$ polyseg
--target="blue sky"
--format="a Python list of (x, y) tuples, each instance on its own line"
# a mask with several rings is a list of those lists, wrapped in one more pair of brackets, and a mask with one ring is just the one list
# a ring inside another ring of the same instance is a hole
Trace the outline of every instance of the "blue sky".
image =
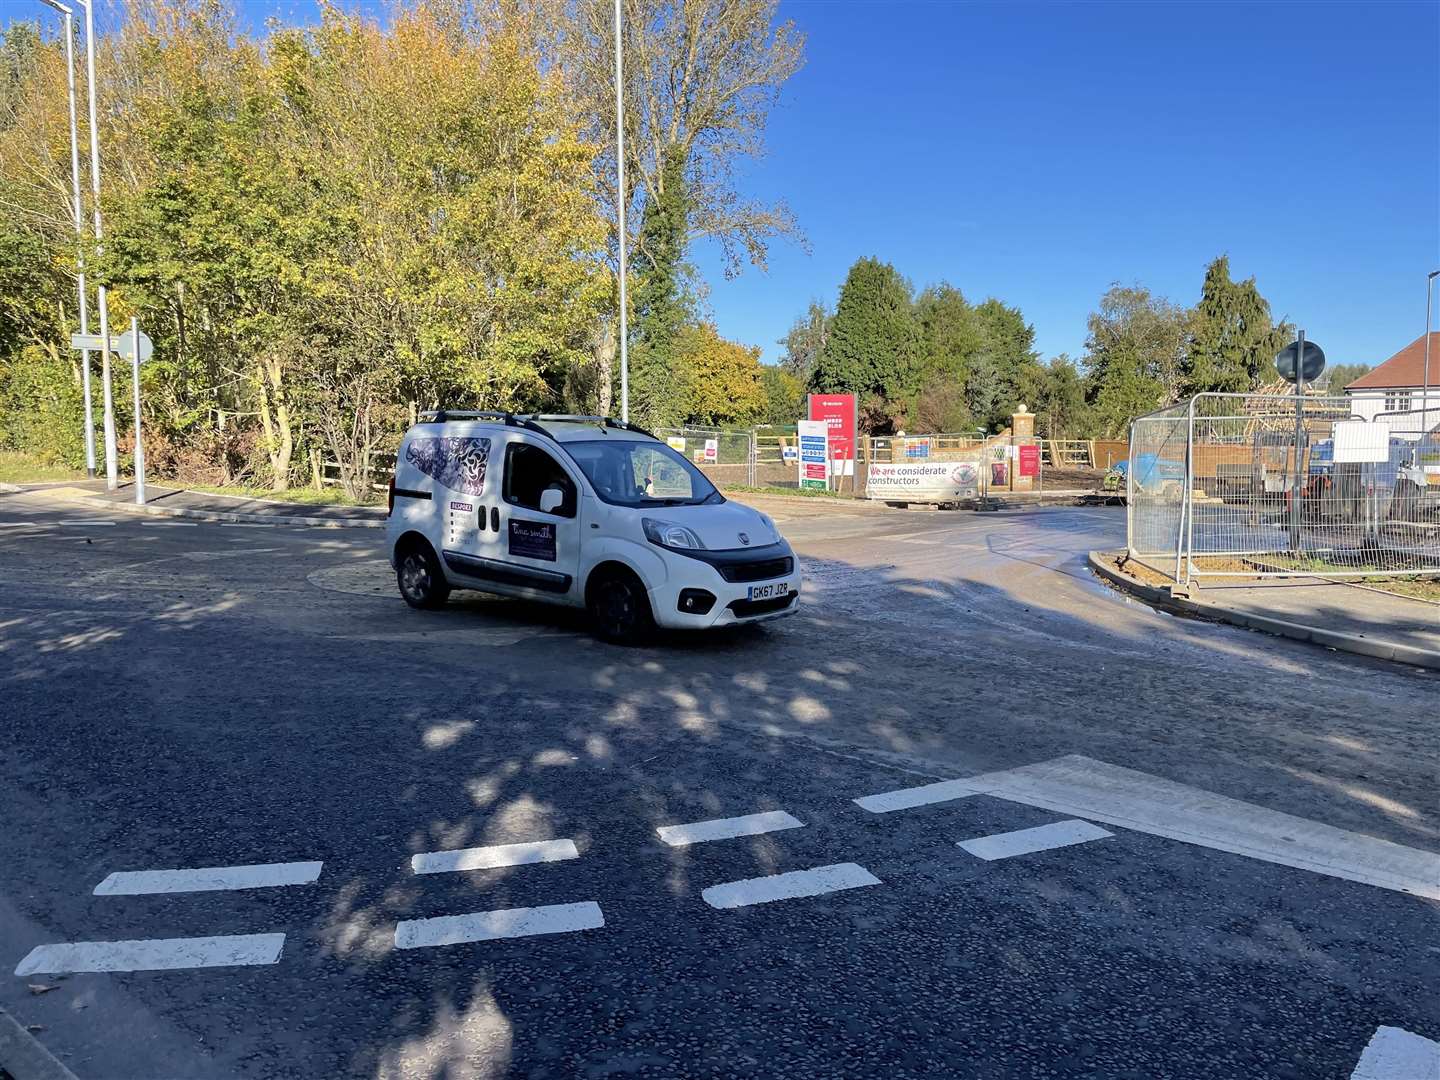
[(833, 302), (850, 262), (867, 254), (889, 260), (918, 286), (946, 278), (976, 300), (991, 294), (1020, 307), (1034, 325), (1041, 355), (1083, 352), (1086, 317), (1110, 282), (1139, 282), (1183, 304), (1197, 300), (1205, 263), (1226, 251), (1237, 277), (1254, 275), (1276, 314), (1298, 321), (1334, 362), (1379, 362), (1422, 333), (1424, 276), (1440, 264), (1440, 6), (1434, 3), (1126, 4), (851, 3), (784, 0), (781, 11), (808, 32), (807, 66), (791, 83), (770, 127), (770, 156), (748, 171), (747, 187), (789, 201), (810, 241), (812, 254), (777, 246), (768, 272), (724, 282), (715, 256), (698, 251), (721, 332), (778, 353), (774, 344), (812, 295)]
[[(1423, 277), (1440, 259), (1440, 3), (1426, 2), (1310, 3), (927, 3), (782, 0), (780, 11), (808, 34), (807, 66), (788, 86), (770, 124), (768, 157), (741, 170), (746, 193), (789, 203), (811, 248), (775, 244), (767, 274), (753, 269), (724, 281), (718, 251), (702, 245), (692, 255), (710, 287), (709, 302), (721, 333), (779, 356), (777, 341), (813, 296), (833, 304), (849, 264), (867, 254), (890, 261), (917, 286), (948, 279), (976, 301), (991, 294), (1019, 307), (1034, 325), (1041, 355), (1082, 354), (1087, 316), (1111, 282), (1140, 283), (1180, 303), (1194, 303), (1207, 261), (1228, 252), (1237, 278), (1254, 275), (1277, 315), (1296, 320), (1333, 362), (1379, 362), (1419, 335), (1424, 325)], [(313, 21), (314, 0), (238, 0), (244, 21), (258, 27), (267, 15)]]

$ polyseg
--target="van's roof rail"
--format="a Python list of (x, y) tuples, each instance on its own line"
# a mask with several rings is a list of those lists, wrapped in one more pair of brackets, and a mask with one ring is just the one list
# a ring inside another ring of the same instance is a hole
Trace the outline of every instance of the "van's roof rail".
[(471, 410), (436, 409), (432, 410), (423, 410), (418, 413), (418, 421), (424, 423), (441, 423), (451, 420), (474, 419), (491, 419), (500, 420), (511, 426), (519, 426), (520, 421), (513, 413), (501, 410)]
[(418, 423), (442, 423), (452, 420), (490, 419), (504, 422), (508, 426), (524, 427), (545, 433), (542, 424), (548, 422), (591, 423), (603, 428), (611, 428), (633, 432), (658, 439), (653, 433), (637, 425), (608, 416), (573, 414), (517, 414), (501, 410), (471, 410), (436, 409), (419, 411)]
[(572, 414), (536, 414), (526, 418), (537, 425), (547, 422), (589, 423), (605, 428), (630, 431), (653, 438), (657, 438), (653, 433), (635, 424), (607, 416)]

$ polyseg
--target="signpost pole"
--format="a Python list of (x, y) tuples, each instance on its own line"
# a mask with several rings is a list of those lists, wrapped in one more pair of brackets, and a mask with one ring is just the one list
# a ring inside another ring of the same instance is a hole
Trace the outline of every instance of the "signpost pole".
[(623, 25), (621, 0), (614, 0), (614, 52), (616, 115), (618, 279), (618, 330), (620, 361), (621, 421), (629, 422), (628, 320), (626, 282), (626, 201), (623, 84)]
[(141, 421), (141, 393), (140, 389), (141, 341), (138, 325), (138, 318), (132, 316), (129, 340), (133, 386), (134, 437), (135, 502), (142, 507), (145, 503), (145, 467)]
[(1302, 328), (1298, 333), (1295, 368), (1295, 433), (1293, 459), (1294, 463), (1290, 512), (1290, 548), (1292, 553), (1298, 554), (1300, 549), (1300, 510), (1303, 488), (1302, 457), (1304, 365), (1305, 353), (1305, 332)]

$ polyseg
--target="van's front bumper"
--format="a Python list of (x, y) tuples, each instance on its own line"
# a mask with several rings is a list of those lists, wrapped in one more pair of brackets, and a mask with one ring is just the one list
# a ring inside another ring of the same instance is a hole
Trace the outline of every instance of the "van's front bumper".
[[(677, 581), (673, 579), (649, 592), (652, 610), (656, 623), (663, 627), (681, 629), (700, 629), (768, 621), (794, 614), (798, 610), (802, 581), (798, 568), (793, 574), (783, 580), (788, 589), (783, 604), (773, 601), (753, 601), (749, 599), (751, 586), (774, 585), (776, 581), (745, 583)], [(713, 604), (702, 614), (684, 611), (681, 606), (682, 593), (700, 590), (715, 597)]]
[[(798, 608), (803, 579), (800, 566), (791, 549), (785, 542), (746, 552), (708, 552), (698, 558), (667, 551), (667, 572), (665, 582), (648, 591), (655, 622), (664, 627), (697, 629), (766, 621), (792, 615)], [(752, 600), (753, 590), (784, 584), (785, 597)], [(749, 577), (758, 571), (783, 568), (774, 564), (788, 559), (788, 570), (754, 580), (730, 581), (727, 576)]]

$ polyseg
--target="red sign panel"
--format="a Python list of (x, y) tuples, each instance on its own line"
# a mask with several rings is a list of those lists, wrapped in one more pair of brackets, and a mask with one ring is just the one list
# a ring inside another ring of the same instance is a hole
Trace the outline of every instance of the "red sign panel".
[[(856, 457), (856, 430), (857, 408), (856, 396), (852, 394), (810, 394), (808, 398), (808, 419), (825, 422), (827, 426), (831, 460), (853, 462)], [(847, 473), (854, 468), (852, 464), (849, 469), (835, 469), (836, 474)]]
[(1022, 445), (1018, 447), (1019, 461), (1018, 475), (1022, 477), (1038, 477), (1040, 461), (1039, 447), (1034, 445)]

